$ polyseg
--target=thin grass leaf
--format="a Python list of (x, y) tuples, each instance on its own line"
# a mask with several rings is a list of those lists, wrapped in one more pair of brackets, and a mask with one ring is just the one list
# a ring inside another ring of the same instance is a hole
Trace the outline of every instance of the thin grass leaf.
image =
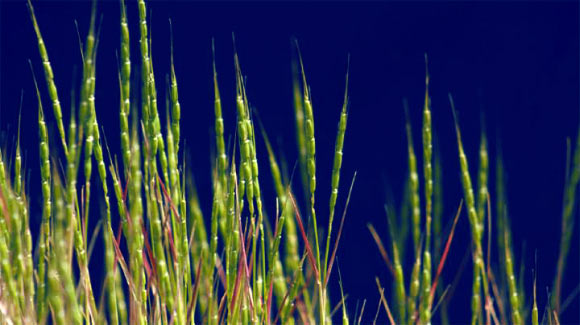
[(350, 60), (350, 55), (348, 58), (346, 79), (344, 101), (339, 120), (334, 155), (333, 171), (331, 179), (331, 192), (329, 206), (329, 218), (327, 230), (327, 236), (325, 253), (324, 258), (324, 265), (322, 277), (325, 279), (327, 278), (326, 271), (328, 264), (329, 252), (333, 221), (334, 217), (336, 202), (338, 196), (338, 192), (340, 176), (340, 172), (342, 164), (344, 140), (347, 124), (348, 85), (348, 79)]
[(387, 302), (383, 294), (384, 290), (381, 286), (379, 280), (377, 276), (375, 279), (377, 287), (379, 291), (380, 295), (380, 300), (382, 303), (387, 314), (389, 320), (392, 325), (396, 324), (393, 317)]
[(454, 236), (454, 232), (460, 215), (463, 204), (463, 200), (459, 204), (458, 210), (454, 219), (452, 227), (450, 232), (440, 261), (437, 270), (433, 283), (431, 287), (429, 297), (430, 295), (429, 302), (430, 307), (433, 302), (435, 291), (437, 287), (438, 281), (442, 273), (443, 268), (445, 264), (446, 259), (449, 252), (450, 246)]

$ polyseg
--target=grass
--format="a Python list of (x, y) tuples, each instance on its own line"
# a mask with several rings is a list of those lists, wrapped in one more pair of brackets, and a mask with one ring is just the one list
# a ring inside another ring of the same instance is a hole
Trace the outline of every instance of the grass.
[[(348, 67), (345, 72), (344, 100), (341, 109), (336, 112), (337, 127), (332, 166), (318, 166), (313, 101), (298, 43), (298, 62), (294, 62), (293, 90), (298, 162), (294, 172), (285, 173), (286, 162), (276, 155), (265, 129), (252, 108), (242, 67), (243, 60), (234, 51), (236, 129), (225, 129), (215, 58), (213, 64), (215, 158), (212, 173), (212, 189), (197, 189), (185, 159), (178, 82), (180, 72), (175, 69), (171, 39), (171, 66), (164, 79), (155, 74), (146, 2), (138, 0), (139, 35), (130, 34), (127, 10), (132, 10), (121, 0), (118, 82), (119, 92), (119, 130), (104, 130), (120, 133), (119, 147), (108, 147), (99, 120), (103, 113), (97, 108), (95, 91), (99, 32), (97, 25), (97, 1), (93, 2), (91, 21), (81, 45), (82, 74), (77, 101), (73, 98), (68, 122), (64, 117), (53, 71), (32, 2), (27, 3), (36, 35), (44, 79), (53, 114), (46, 114), (37, 70), (38, 62), (30, 62), (36, 88), (40, 178), (29, 181), (42, 187), (42, 221), (37, 238), (33, 241), (30, 221), (31, 207), (24, 184), (19, 130), (14, 154), (0, 151), (0, 323), (110, 323), (114, 324), (185, 323), (328, 323), (339, 318), (344, 323), (361, 323), (365, 307), (353, 314), (347, 307), (349, 287), (344, 287), (336, 257), (357, 173), (352, 176), (349, 189), (340, 181), (349, 110)], [(433, 145), (436, 135), (433, 129), (428, 72), (426, 68), (422, 131), (422, 182), (420, 181), (410, 118), (406, 121), (408, 175), (399, 213), (387, 205), (388, 236), (382, 236), (370, 223), (368, 227), (388, 268), (392, 285), (385, 288), (378, 277), (374, 279), (380, 296), (374, 322), (384, 309), (389, 323), (446, 323), (451, 293), (458, 283), (442, 277), (456, 229), (465, 209), (469, 223), (472, 283), (470, 323), (558, 323), (566, 303), (562, 301), (562, 288), (576, 211), (576, 192), (580, 178), (580, 138), (569, 158), (562, 214), (562, 232), (557, 269), (550, 301), (539, 315), (534, 278), (532, 303), (525, 302), (527, 283), (518, 282), (507, 210), (501, 154), (496, 158), (496, 198), (488, 192), (489, 158), (485, 126), (482, 122), (476, 187), (461, 137), (460, 121), (456, 117), (452, 96), (448, 96), (455, 123), (463, 200), (457, 197), (457, 212), (448, 233), (442, 229), (442, 185), (441, 158)], [(327, 172), (331, 178), (328, 216), (315, 203), (321, 200), (317, 175)], [(93, 270), (88, 266), (97, 240), (103, 241), (104, 270)], [(197, 190), (211, 191), (211, 214), (204, 216)], [(341, 300), (333, 301), (329, 286), (333, 269), (337, 269)], [(269, 174), (259, 170), (258, 152), (267, 151)], [(268, 212), (262, 200), (276, 197), (276, 210)], [(497, 262), (491, 260), (492, 241), (497, 245)], [(161, 85), (167, 89), (165, 98), (158, 98), (157, 88)], [(54, 124), (59, 131), (52, 138), (46, 128)], [(131, 41), (139, 43), (139, 53), (131, 53)], [(306, 196), (305, 207), (295, 198), (301, 192)], [(264, 181), (273, 183), (273, 192), (265, 192)], [(338, 199), (345, 201), (344, 211), (336, 211)], [(256, 137), (262, 137), (265, 148), (261, 146)], [(491, 202), (497, 206), (492, 218)], [(412, 263), (406, 263), (406, 255), (412, 256)], [(413, 248), (405, 255), (407, 244)], [(91, 208), (97, 202), (101, 210)]]

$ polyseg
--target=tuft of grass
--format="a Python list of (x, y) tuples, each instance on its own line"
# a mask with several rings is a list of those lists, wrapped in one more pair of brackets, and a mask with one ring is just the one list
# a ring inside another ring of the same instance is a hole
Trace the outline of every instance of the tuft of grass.
[[(243, 61), (234, 49), (235, 101), (222, 103), (216, 63), (213, 58), (213, 100), (215, 155), (211, 172), (212, 188), (197, 189), (189, 166), (181, 128), (181, 106), (174, 52), (177, 48), (171, 29), (170, 63), (165, 72), (165, 99), (157, 94), (158, 66), (153, 64), (152, 42), (146, 2), (128, 3), (120, 0), (118, 75), (119, 87), (119, 129), (120, 145), (108, 148), (100, 121), (106, 108), (100, 106), (96, 88), (99, 37), (97, 0), (92, 2), (90, 23), (81, 43), (82, 79), (72, 91), (69, 119), (64, 118), (52, 67), (31, 0), (27, 4), (37, 43), (48, 94), (41, 94), (35, 75), (35, 62), (30, 62), (37, 100), (38, 150), (40, 177), (27, 183), (21, 153), (32, 148), (21, 148), (19, 124), (14, 151), (0, 148), (0, 323), (121, 324), (175, 323), (180, 324), (312, 323), (329, 324), (338, 310), (343, 324), (362, 322), (366, 299), (353, 318), (349, 313), (348, 291), (337, 263), (340, 301), (332, 301), (329, 286), (357, 173), (352, 178), (338, 226), (335, 222), (337, 203), (342, 197), (341, 177), (349, 111), (349, 62), (348, 58), (343, 102), (339, 111), (332, 166), (317, 165), (314, 105), (301, 54), (297, 44), (298, 62), (293, 62), (293, 99), (299, 173), (296, 181), (279, 166), (288, 166), (271, 144), (264, 125), (258, 124), (263, 143), (256, 139), (256, 117), (241, 66)], [(392, 278), (391, 287), (383, 287), (378, 277), (374, 278), (379, 294), (375, 323), (383, 308), (390, 323), (430, 324), (440, 310), (443, 323), (447, 321), (446, 310), (464, 267), (455, 271), (455, 280), (446, 285), (442, 277), (449, 255), (456, 253), (452, 244), (465, 201), (469, 226), (472, 281), (471, 323), (539, 323), (535, 268), (531, 309), (526, 304), (522, 262), (518, 282), (509, 219), (501, 150), (496, 150), (496, 190), (492, 199), (488, 190), (491, 158), (484, 122), (481, 129), (476, 188), (473, 184), (453, 100), (449, 97), (454, 118), (463, 195), (453, 220), (444, 220), (442, 158), (433, 147), (435, 136), (429, 88), (430, 77), (425, 56), (425, 93), (422, 108), (421, 150), (419, 160), (415, 151), (409, 105), (405, 102), (408, 172), (401, 206), (386, 205), (389, 238), (382, 237), (372, 224), (367, 225)], [(570, 300), (561, 302), (563, 284), (577, 210), (576, 193), (580, 179), (580, 132), (573, 153), (569, 153), (562, 211), (562, 232), (557, 268), (544, 323), (556, 324)], [(316, 209), (318, 175), (330, 171), (328, 216)], [(104, 266), (103, 274), (88, 268), (96, 238), (102, 239)], [(264, 175), (258, 153), (265, 148), (274, 192), (263, 192)], [(41, 187), (42, 211), (31, 211), (26, 185)], [(37, 248), (33, 248), (30, 215), (42, 214)], [(202, 211), (198, 190), (211, 192), (211, 211)], [(139, 37), (131, 32), (128, 11), (138, 10)], [(52, 116), (47, 115), (41, 101), (47, 95), (52, 107)], [(223, 120), (235, 113), (235, 128), (227, 129)], [(304, 207), (294, 198), (301, 187), (306, 198)], [(138, 42), (140, 51), (131, 58), (131, 47)], [(274, 212), (264, 202), (270, 199), (276, 201)], [(490, 206), (496, 204), (494, 229)], [(53, 123), (58, 131), (53, 137), (48, 130)], [(496, 243), (498, 253), (492, 255), (492, 240)], [(233, 139), (231, 148), (227, 148), (225, 138)], [(413, 247), (410, 254), (405, 254), (406, 245)], [(328, 222), (324, 228), (317, 225), (323, 220)], [(491, 263), (496, 254), (498, 266)]]
[[(368, 227), (381, 255), (385, 261), (392, 279), (392, 302), (396, 307), (394, 316), (390, 313), (383, 289), (377, 279), (377, 285), (380, 296), (379, 305), (383, 305), (391, 323), (413, 323), (430, 324), (436, 312), (440, 311), (442, 323), (448, 323), (446, 307), (462, 274), (463, 265), (455, 274), (455, 280), (443, 290), (441, 278), (447, 257), (454, 250), (451, 245), (463, 203), (465, 202), (471, 237), (471, 243), (472, 273), (471, 324), (491, 323), (540, 324), (536, 294), (536, 273), (534, 277), (532, 302), (527, 308), (524, 296), (526, 286), (522, 283), (524, 262), (520, 262), (520, 282), (516, 277), (511, 231), (509, 225), (504, 170), (500, 148), (497, 153), (495, 173), (496, 181), (495, 201), (496, 205), (496, 227), (492, 228), (491, 199), (488, 189), (489, 167), (489, 156), (485, 126), (482, 122), (479, 152), (479, 167), (477, 173), (477, 188), (474, 189), (455, 108), (451, 94), (449, 98), (455, 123), (463, 198), (447, 237), (446, 245), (442, 247), (444, 232), (441, 227), (442, 200), (441, 173), (441, 158), (436, 155), (433, 170), (431, 113), (428, 89), (429, 77), (427, 73), (425, 99), (423, 107), (423, 182), (425, 206), (425, 218), (421, 214), (417, 160), (413, 144), (413, 137), (407, 101), (403, 102), (405, 110), (409, 171), (399, 217), (391, 215), (396, 209), (386, 208), (389, 233), (392, 243), (391, 259), (382, 243), (382, 239), (372, 225)], [(578, 171), (580, 150), (577, 145), (573, 155), (573, 163), (568, 163), (570, 171), (567, 175), (563, 211), (563, 233), (559, 258), (558, 270), (564, 270), (573, 221), (570, 216), (574, 215)], [(547, 306), (547, 312), (543, 322), (550, 324), (558, 324), (561, 311), (558, 298), (561, 294), (558, 283), (562, 281), (563, 271), (558, 272), (553, 285), (548, 291), (552, 301)], [(401, 236), (409, 224), (413, 230), (410, 244), (415, 248), (412, 267), (405, 271), (400, 260), (400, 248), (406, 245), (405, 237)], [(431, 256), (435, 256), (439, 261), (434, 281), (431, 280)], [(497, 268), (492, 263), (492, 241), (497, 242)], [(435, 221), (434, 240), (431, 227), (433, 217)], [(487, 234), (487, 245), (483, 244)]]
[[(20, 142), (9, 166), (14, 166), (14, 178), (4, 162), (5, 154), (0, 150), (0, 200), (3, 216), (0, 220), (0, 284), (3, 288), (0, 303), (10, 308), (0, 316), (2, 322), (146, 324), (151, 323), (293, 323), (298, 320), (327, 323), (331, 318), (327, 287), (346, 216), (345, 208), (337, 233), (332, 237), (333, 222), (338, 195), (347, 119), (348, 89), (339, 117), (334, 159), (326, 243), (319, 242), (314, 205), (316, 185), (314, 115), (303, 69), (304, 94), (295, 105), (305, 108), (295, 112), (299, 136), (307, 140), (307, 168), (310, 203), (307, 207), (313, 224), (314, 238), (302, 222), (291, 183), (285, 182), (272, 147), (263, 131), (278, 202), (273, 231), (264, 206), (258, 160), (254, 120), (238, 56), (234, 53), (236, 73), (236, 130), (225, 130), (215, 59), (213, 66), (216, 161), (213, 177), (211, 221), (207, 224), (182, 152), (181, 111), (172, 34), (170, 65), (166, 80), (167, 94), (164, 101), (158, 97), (146, 3), (141, 0), (134, 5), (139, 14), (139, 37), (132, 37), (127, 13), (133, 5), (120, 0), (119, 82), (119, 148), (104, 147), (99, 116), (101, 111), (95, 92), (99, 34), (96, 26), (97, 2), (93, 1), (89, 27), (81, 46), (82, 72), (78, 98), (74, 91), (69, 121), (64, 121), (52, 69), (32, 4), (27, 2), (36, 36), (54, 115), (52, 120), (43, 113), (42, 95), (34, 77), (38, 102), (39, 150), (43, 204), (37, 263), (33, 264), (28, 205), (22, 179), (23, 173)], [(99, 275), (88, 268), (95, 237), (101, 230), (104, 250), (104, 277), (100, 294), (92, 288), (99, 280)], [(226, 154), (225, 138), (232, 134), (239, 142)], [(132, 39), (139, 42), (139, 60), (131, 61)], [(59, 139), (50, 138), (47, 127), (51, 123), (57, 124)], [(132, 71), (140, 71), (140, 82), (132, 82)], [(349, 319), (343, 294), (342, 319)], [(64, 156), (53, 145), (55, 140), (62, 143)], [(97, 201), (103, 208), (100, 216), (92, 207)], [(89, 226), (89, 218), (97, 218), (97, 227)], [(97, 181), (101, 192), (95, 196), (93, 190)], [(94, 163), (99, 177), (92, 177)], [(297, 237), (296, 222), (303, 238)], [(300, 254), (300, 244), (308, 249)], [(308, 256), (309, 268), (303, 267)], [(314, 284), (309, 270), (314, 270)], [(163, 128), (161, 112), (165, 111)], [(351, 184), (346, 207), (352, 191)]]

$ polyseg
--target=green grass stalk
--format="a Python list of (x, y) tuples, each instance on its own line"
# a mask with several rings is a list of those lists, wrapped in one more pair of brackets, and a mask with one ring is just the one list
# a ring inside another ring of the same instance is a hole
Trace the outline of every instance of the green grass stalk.
[(409, 173), (409, 189), (410, 197), (409, 195), (412, 221), (412, 234), (414, 251), (417, 251), (419, 247), (421, 234), (420, 225), (421, 213), (419, 191), (419, 183), (417, 169), (417, 160), (414, 149), (412, 134), (412, 128), (409, 116), (407, 103), (405, 100), (403, 103), (405, 111), (408, 155)]
[(568, 179), (566, 179), (562, 217), (560, 244), (560, 251), (557, 264), (557, 273), (554, 282), (554, 291), (551, 303), (557, 314), (560, 313), (560, 302), (562, 294), (562, 284), (566, 265), (566, 261), (570, 248), (570, 243), (574, 227), (575, 220), (573, 216), (577, 205), (576, 193), (580, 179), (580, 127), (576, 141), (576, 145), (573, 156), (573, 163), (570, 169), (571, 172)]
[(67, 148), (66, 139), (62, 117), (62, 111), (57, 91), (56, 85), (54, 81), (54, 75), (45, 44), (41, 34), (39, 26), (37, 22), (33, 6), (30, 0), (27, 3), (29, 12), (33, 25), (36, 34), (40, 56), (43, 62), (44, 74), (52, 103), (54, 116), (55, 116), (60, 136), (66, 156), (67, 154)]
[(432, 156), (433, 152), (432, 145), (432, 127), (429, 92), (429, 76), (427, 68), (427, 56), (425, 55), (426, 66), (425, 93), (423, 116), (423, 128), (422, 132), (423, 148), (423, 164), (424, 176), (425, 198), (425, 217), (426, 237), (423, 257), (422, 284), (423, 293), (421, 293), (420, 316), (421, 322), (426, 324), (430, 322), (431, 318), (430, 302), (431, 276), (431, 239), (433, 188), (433, 177)]
[(483, 260), (483, 251), (481, 242), (483, 235), (483, 224), (479, 220), (476, 209), (471, 179), (468, 166), (468, 162), (464, 152), (463, 145), (461, 139), (461, 135), (455, 112), (455, 106), (450, 94), (449, 98), (454, 116), (455, 122), (459, 154), (459, 158), (461, 170), (461, 179), (464, 192), (464, 196), (468, 212), (473, 244), (474, 244), (473, 259), (474, 266), (473, 271), (474, 276), (473, 281), (472, 308), (472, 324), (476, 322), (482, 312), (481, 307), (481, 284), (482, 282), (486, 301), (488, 301), (489, 294), (488, 292), (486, 270)]
[(333, 221), (335, 212), (336, 202), (338, 195), (340, 172), (342, 164), (344, 141), (346, 130), (348, 113), (347, 115), (348, 95), (348, 67), (347, 69), (345, 88), (344, 101), (337, 129), (337, 133), (335, 146), (333, 168), (331, 180), (331, 193), (329, 203), (329, 218), (327, 230), (326, 248), (324, 258), (324, 266), (322, 270), (322, 277), (326, 284), (328, 265), (329, 253)]

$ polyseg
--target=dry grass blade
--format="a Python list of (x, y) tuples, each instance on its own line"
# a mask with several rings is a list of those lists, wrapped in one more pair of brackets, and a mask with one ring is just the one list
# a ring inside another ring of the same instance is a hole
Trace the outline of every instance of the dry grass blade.
[(389, 258), (386, 250), (384, 246), (380, 237), (372, 225), (372, 224), (368, 223), (367, 226), (379, 250), (384, 261), (392, 275), (395, 276), (395, 272), (392, 263)]
[(501, 294), (492, 269), (490, 269), (488, 274), (491, 285), (493, 296), (496, 303), (498, 307), (499, 314), (501, 319), (501, 324), (503, 324), (508, 323), (505, 309), (505, 305), (502, 294)]
[(438, 301), (433, 308), (431, 312), (432, 314), (436, 314), (435, 313), (445, 300), (449, 291), (451, 287), (451, 285), (448, 285), (445, 289), (440, 296)]
[(339, 228), (337, 237), (335, 242), (327, 272), (326, 273), (326, 278), (324, 281), (324, 286), (327, 287), (328, 279), (331, 273), (335, 258), (338, 247), (342, 233), (347, 212), (350, 201), (351, 196), (353, 187), (355, 182), (357, 173), (355, 172), (352, 179), (348, 194), (347, 199), (341, 220), (340, 226)]
[(346, 299), (348, 298), (348, 294), (343, 296), (342, 295), (341, 299), (337, 305), (333, 307), (332, 311), (330, 312), (329, 317), (332, 318), (338, 311), (341, 307), (346, 308), (344, 307), (345, 305)]
[(294, 196), (289, 192), (288, 194), (294, 209), (301, 234), (305, 243), (306, 250), (308, 255), (308, 258), (311, 264), (317, 279), (319, 276), (319, 271), (317, 267), (316, 261), (310, 244), (306, 233), (304, 227)]
[(200, 274), (201, 276), (201, 269), (203, 258), (200, 258), (197, 265), (195, 279), (196, 279), (195, 284), (193, 288), (193, 291), (190, 302), (188, 305), (187, 314), (187, 322), (190, 324), (193, 316), (193, 311), (194, 311), (198, 296), (199, 286), (201, 279)]
[(380, 294), (380, 301), (381, 301), (386, 312), (389, 320), (392, 325), (396, 324), (392, 315), (390, 309), (386, 300), (384, 296), (384, 290), (381, 286), (378, 277), (375, 278), (375, 279), (378, 290)]
[(438, 280), (442, 272), (447, 256), (449, 252), (450, 246), (454, 236), (454, 232), (462, 209), (463, 203), (463, 199), (459, 205), (458, 210), (454, 219), (452, 227), (449, 235), (439, 264), (437, 270), (433, 283), (431, 287), (430, 296), (430, 305), (432, 305), (433, 300), (435, 292), (438, 282)]
[(363, 305), (362, 305), (360, 314), (358, 320), (358, 324), (360, 325), (362, 323), (362, 319), (364, 312), (366, 304), (366, 300), (367, 299), (363, 300)]

